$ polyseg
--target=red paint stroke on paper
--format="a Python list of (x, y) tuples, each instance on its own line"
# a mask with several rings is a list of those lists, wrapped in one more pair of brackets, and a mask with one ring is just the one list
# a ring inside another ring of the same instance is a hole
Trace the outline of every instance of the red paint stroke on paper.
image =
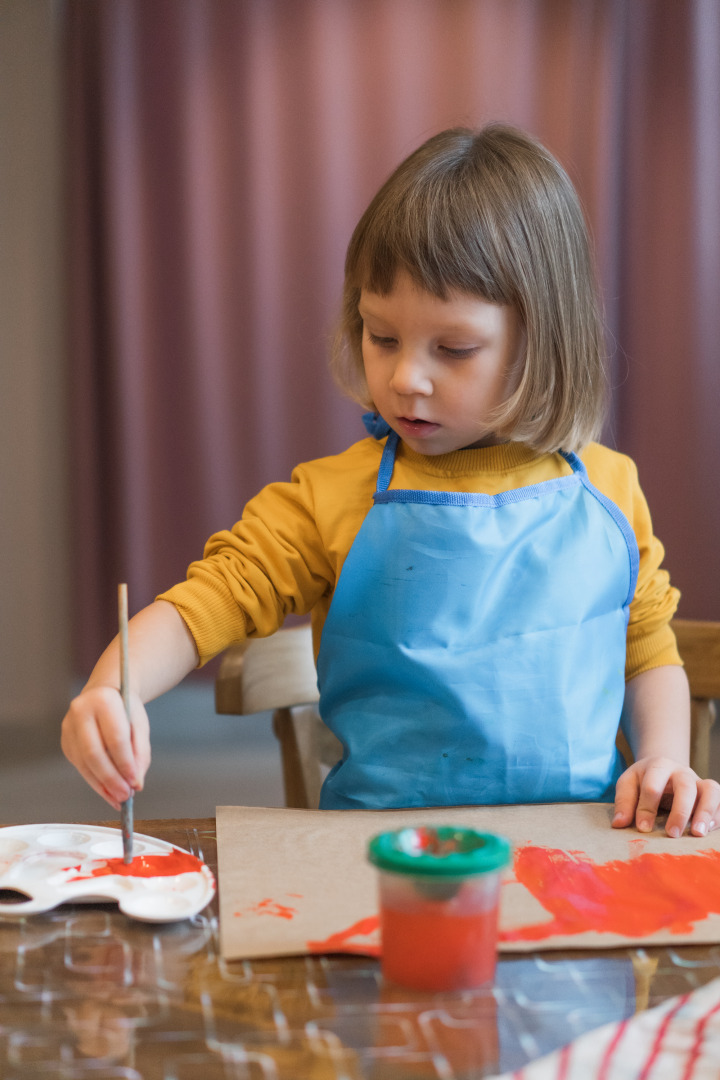
[(111, 875), (148, 878), (174, 876), (189, 872), (201, 872), (203, 864), (198, 858), (174, 847), (171, 852), (164, 854), (135, 856), (129, 864), (124, 863), (123, 858), (113, 858), (101, 860), (88, 872), (79, 872), (84, 870), (83, 865), (67, 868), (79, 871), (78, 875), (68, 880), (76, 881)]
[(720, 911), (720, 851), (710, 850), (688, 854), (646, 852), (628, 860), (616, 860), (601, 864), (593, 863), (585, 854), (529, 845), (516, 851), (514, 866), (516, 879), (554, 916), (550, 921), (501, 931), (500, 941), (540, 941), (552, 937), (594, 932), (611, 933), (627, 937), (642, 938), (662, 930), (675, 934), (689, 934), (696, 923)]
[(364, 943), (351, 940), (356, 938), (369, 937), (379, 931), (380, 920), (378, 915), (372, 915), (359, 920), (346, 929), (330, 935), (324, 941), (308, 941), (306, 945), (309, 952), (314, 953), (349, 953), (376, 957), (380, 955), (380, 945), (376, 942), (368, 942)]
[[(266, 898), (254, 905), (241, 911), (236, 911), (233, 917), (241, 917), (248, 914), (257, 915), (268, 915), (291, 920), (297, 913), (297, 909), (280, 903), (270, 898)], [(300, 895), (298, 894), (286, 894), (289, 895)]]

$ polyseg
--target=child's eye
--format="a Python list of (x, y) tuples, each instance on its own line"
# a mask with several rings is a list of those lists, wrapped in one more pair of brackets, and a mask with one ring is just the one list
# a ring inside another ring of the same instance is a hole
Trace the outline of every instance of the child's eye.
[(439, 345), (439, 351), (444, 355), (450, 358), (457, 359), (462, 359), (472, 357), (477, 351), (477, 347), (473, 346), (462, 348), (455, 348)]
[(368, 339), (372, 344), (381, 348), (393, 348), (396, 344), (396, 339), (389, 337), (384, 337), (376, 335), (369, 331), (367, 331)]

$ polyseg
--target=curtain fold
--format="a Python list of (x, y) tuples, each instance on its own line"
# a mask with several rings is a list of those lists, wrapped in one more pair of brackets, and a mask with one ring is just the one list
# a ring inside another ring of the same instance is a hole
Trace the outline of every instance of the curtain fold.
[(720, 5), (710, 0), (371, 0), (66, 0), (71, 241), (76, 639), (77, 668), (85, 672), (114, 631), (114, 590), (118, 580), (128, 580), (133, 610), (180, 577), (212, 531), (234, 523), (247, 499), (264, 483), (288, 477), (295, 462), (338, 451), (363, 434), (357, 407), (340, 396), (326, 370), (328, 344), (341, 291), (344, 251), (355, 223), (380, 183), (405, 155), (441, 127), (505, 120), (537, 134), (564, 163), (580, 191), (595, 238), (613, 356), (614, 397), (607, 441), (635, 457), (687, 616), (720, 617), (720, 579), (714, 572), (719, 522), (717, 392), (720, 153), (718, 141)]
[(720, 618), (720, 576), (717, 571), (720, 530), (720, 487), (716, 478), (720, 464), (720, 366), (720, 78), (720, 5), (704, 0), (688, 4), (629, 5), (626, 48), (628, 53), (624, 153), (624, 216), (621, 238), (620, 315), (616, 334), (624, 355), (625, 377), (615, 393), (618, 404), (617, 443), (636, 459), (658, 534), (666, 546), (666, 563), (683, 594), (680, 613), (687, 617)]

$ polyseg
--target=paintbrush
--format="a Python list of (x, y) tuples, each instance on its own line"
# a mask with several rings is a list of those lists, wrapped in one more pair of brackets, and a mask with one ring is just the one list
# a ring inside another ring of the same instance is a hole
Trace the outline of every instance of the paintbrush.
[[(127, 585), (122, 583), (118, 587), (118, 609), (120, 656), (120, 690), (127, 719), (130, 725), (129, 667), (128, 632), (128, 608)], [(123, 862), (127, 864), (131, 863), (133, 858), (133, 792), (121, 806), (121, 820), (123, 851)]]

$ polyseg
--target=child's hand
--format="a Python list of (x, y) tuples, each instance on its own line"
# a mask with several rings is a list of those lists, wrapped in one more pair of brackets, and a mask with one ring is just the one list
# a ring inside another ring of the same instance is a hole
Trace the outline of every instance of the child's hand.
[(139, 697), (131, 692), (131, 724), (129, 726), (120, 692), (111, 686), (99, 685), (85, 690), (73, 700), (63, 721), (61, 743), (63, 751), (68, 759), (78, 770), (91, 787), (118, 811), (121, 803), (127, 800), (133, 791), (142, 789), (145, 774), (150, 763), (149, 721), (144, 707)]
[(637, 761), (626, 770), (616, 782), (615, 813), (612, 824), (616, 829), (626, 827), (634, 822), (639, 831), (648, 832), (652, 830), (659, 809), (670, 808), (665, 830), (669, 837), (681, 836), (690, 821), (692, 835), (701, 836), (720, 825), (720, 785), (714, 780), (700, 778), (692, 769), (666, 757), (648, 757)]

